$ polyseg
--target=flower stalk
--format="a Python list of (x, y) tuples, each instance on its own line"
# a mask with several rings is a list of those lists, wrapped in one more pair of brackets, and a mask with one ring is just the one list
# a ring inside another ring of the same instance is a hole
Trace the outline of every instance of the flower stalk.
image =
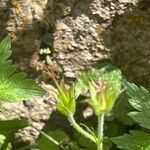
[(69, 115), (68, 119), (71, 124), (79, 133), (83, 135), (87, 138), (89, 139), (95, 143), (97, 143), (97, 139), (89, 133), (80, 127), (76, 122), (73, 116), (73, 114)]
[(98, 132), (97, 139), (98, 137), (97, 146), (97, 150), (103, 150), (103, 137), (104, 123), (104, 114), (102, 114), (98, 116)]
[(59, 146), (60, 143), (53, 138), (51, 136), (44, 132), (38, 129), (38, 128), (31, 124), (31, 127), (38, 131), (38, 132), (46, 138), (48, 139), (46, 140), (48, 140), (58, 146)]
[(87, 131), (82, 128), (75, 120), (74, 118), (74, 114), (76, 109), (76, 89), (74, 84), (67, 88), (63, 80), (59, 85), (56, 81), (56, 85), (58, 90), (55, 94), (55, 98), (57, 102), (56, 104), (57, 110), (67, 117), (70, 123), (76, 130), (78, 132), (93, 142), (97, 145), (97, 150), (103, 150), (104, 148), (103, 144), (104, 134), (104, 118), (105, 114), (111, 111), (114, 105), (114, 104), (121, 92), (121, 81), (122, 77), (121, 76), (121, 72), (118, 70), (113, 70), (115, 71), (108, 72), (104, 74), (102, 74), (97, 82), (93, 80), (90, 80), (89, 83), (88, 87), (90, 94), (90, 98), (87, 100), (88, 104), (92, 107), (98, 119), (97, 130), (98, 130), (97, 135), (87, 127)]

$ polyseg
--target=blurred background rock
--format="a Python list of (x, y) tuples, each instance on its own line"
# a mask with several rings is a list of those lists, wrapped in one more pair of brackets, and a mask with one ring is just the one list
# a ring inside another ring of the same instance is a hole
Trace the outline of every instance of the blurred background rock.
[[(0, 0), (0, 39), (2, 39), (9, 33), (12, 38), (12, 42), (13, 58), (15, 62), (21, 70), (28, 72), (30, 76), (38, 81), (44, 81), (44, 84), (49, 84), (51, 77), (59, 78), (63, 77), (70, 79), (75, 79), (80, 72), (92, 67), (100, 68), (102, 63), (110, 63), (120, 68), (127, 79), (135, 83), (146, 87), (150, 87), (150, 16), (150, 0), (70, 0)], [(20, 116), (29, 117), (42, 128), (51, 113), (52, 109), (45, 99), (49, 99), (44, 97), (36, 101), (31, 99), (27, 106), (26, 103), (20, 103), (21, 109), (17, 109), (18, 104), (9, 105), (10, 108), (4, 104), (8, 111), (6, 116), (0, 117), (3, 119), (11, 119)], [(29, 115), (33, 111), (37, 112), (37, 107), (40, 113), (36, 113), (36, 120)], [(32, 134), (31, 138), (25, 140), (31, 142), (33, 137), (36, 138), (38, 134)], [(47, 117), (42, 118), (45, 113)], [(17, 112), (12, 113), (12, 109)]]

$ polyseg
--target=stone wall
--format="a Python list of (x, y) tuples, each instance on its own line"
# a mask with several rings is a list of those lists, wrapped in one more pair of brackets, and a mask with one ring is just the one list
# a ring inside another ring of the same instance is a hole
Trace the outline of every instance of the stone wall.
[[(150, 85), (149, 77), (150, 73), (149, 69), (150, 53), (149, 49), (150, 45), (149, 40), (150, 35), (149, 31), (150, 27), (149, 14), (150, 14), (149, 1), (129, 0), (61, 0), (1, 0), (0, 7), (0, 14), (1, 18), (0, 29), (0, 37), (3, 38), (6, 34), (10, 33), (13, 40), (13, 50), (20, 53), (20, 55), (26, 54), (28, 61), (30, 58), (30, 65), (28, 62), (27, 64), (40, 70), (49, 71), (58, 75), (63, 75), (70, 78), (75, 78), (79, 72), (92, 66), (99, 66), (99, 63), (107, 60), (112, 63), (121, 68), (123, 72), (130, 80), (143, 85), (148, 86)], [(47, 48), (46, 52), (42, 49)]]
[[(47, 80), (52, 77), (56, 77), (58, 78), (63, 75), (68, 78), (74, 79), (80, 71), (93, 67), (100, 67), (103, 62), (108, 62), (120, 68), (127, 79), (136, 83), (149, 87), (150, 85), (150, 15), (150, 4), (149, 0), (0, 0), (0, 39), (4, 38), (7, 34), (10, 34), (12, 38), (12, 42), (13, 58), (22, 70), (28, 71), (32, 68), (39, 73), (40, 77), (42, 73), (42, 79)], [(26, 105), (22, 102), (20, 105), (22, 109), (17, 109), (18, 103), (11, 106), (7, 104), (5, 106), (6, 110), (11, 112), (0, 118), (3, 119), (15, 118), (15, 117), (25, 113), (24, 117), (30, 117), (35, 124), (41, 124), (40, 129), (47, 119), (51, 112), (51, 108), (48, 103), (48, 98), (44, 98), (35, 102), (31, 100), (31, 104)], [(42, 113), (36, 113), (37, 120), (27, 115), (35, 112), (33, 111)], [(32, 142), (30, 135), (28, 135), (26, 140)], [(13, 109), (14, 111), (13, 116), (11, 115)], [(29, 107), (33, 105), (33, 109)]]

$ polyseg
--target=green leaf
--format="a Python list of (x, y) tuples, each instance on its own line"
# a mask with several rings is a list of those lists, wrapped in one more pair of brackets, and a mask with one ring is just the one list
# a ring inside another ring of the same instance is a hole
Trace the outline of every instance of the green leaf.
[(135, 84), (127, 83), (127, 89), (128, 93), (131, 98), (132, 99), (129, 99), (130, 104), (138, 111), (136, 111), (128, 113), (128, 115), (138, 123), (139, 123), (139, 125), (145, 128), (150, 129), (150, 92), (148, 90), (141, 86), (141, 87), (136, 86)]
[[(150, 129), (150, 92), (146, 89), (143, 87), (138, 87), (134, 84), (133, 84), (126, 82), (127, 87), (127, 91), (131, 99), (129, 99), (130, 104), (136, 109), (132, 112), (128, 113), (128, 115), (138, 123), (139, 123), (139, 125), (145, 128)], [(130, 134), (125, 134), (122, 136), (116, 137), (111, 139), (117, 146), (117, 147), (121, 149), (136, 150), (149, 150), (150, 148), (150, 134), (140, 131), (131, 131)]]
[(25, 74), (23, 73), (18, 73), (13, 75), (8, 78), (1, 78), (0, 81), (0, 100), (3, 101), (12, 101), (23, 100), (33, 97), (31, 96), (36, 96), (44, 94), (44, 90), (40, 88), (40, 87), (36, 85), (36, 83), (32, 80), (25, 78)]
[[(38, 141), (37, 143), (40, 149), (41, 150), (59, 150), (59, 147), (45, 138), (43, 135)], [(48, 134), (56, 140), (61, 143), (63, 141), (65, 141), (63, 140), (69, 141), (69, 138), (67, 134), (66, 136), (66, 133), (60, 130), (56, 130), (54, 131), (50, 131)]]
[(141, 148), (140, 150), (150, 150), (150, 146), (149, 146), (145, 148)]
[(12, 52), (10, 51), (11, 45), (11, 40), (9, 36), (7, 36), (0, 44), (0, 63), (3, 63), (11, 56)]
[(8, 59), (12, 53), (10, 49), (11, 45), (11, 42), (10, 37), (6, 37), (0, 44), (0, 101), (11, 101), (24, 100), (32, 97), (33, 96), (43, 95), (45, 92), (43, 89), (36, 85), (36, 84), (33, 80), (29, 79), (26, 78), (26, 74), (24, 73), (18, 73), (14, 74), (14, 73), (16, 70), (16, 66), (11, 64), (13, 63), (9, 60)]
[(0, 121), (0, 137), (2, 137), (3, 141), (0, 140), (0, 149), (11, 150), (11, 146), (10, 141), (11, 143), (13, 136), (14, 138), (14, 135), (18, 130), (23, 128), (29, 126), (28, 121), (25, 119), (17, 120), (19, 119), (16, 119), (12, 120)]
[[(80, 146), (78, 147), (83, 147), (79, 149), (83, 150), (81, 149), (86, 150), (96, 150), (97, 148), (96, 149), (96, 144), (93, 142), (89, 140), (85, 137), (78, 133), (75, 133), (73, 136), (74, 139), (73, 140)], [(108, 141), (108, 138), (104, 138), (104, 150), (110, 150), (111, 146), (112, 148), (112, 144), (109, 139)]]
[(141, 106), (142, 108), (141, 104), (142, 102), (142, 104), (148, 102), (150, 99), (150, 92), (148, 90), (141, 86), (139, 87), (137, 86), (133, 83), (125, 82), (125, 83), (127, 87), (127, 92), (130, 97), (129, 101), (130, 103), (135, 109), (140, 110), (141, 110)]
[(75, 133), (74, 136), (74, 140), (78, 143), (79, 147), (83, 147), (83, 149), (90, 150), (95, 150), (96, 148), (96, 144), (93, 142), (89, 140), (85, 137), (78, 133)]
[[(80, 148), (79, 147), (75, 141), (71, 141), (70, 143), (69, 141), (69, 146), (68, 150), (84, 150)], [(66, 150), (65, 148), (64, 150)]]
[(11, 135), (17, 132), (18, 130), (23, 128), (29, 126), (29, 124), (27, 120), (25, 119), (20, 120), (16, 119), (12, 120), (0, 121), (0, 134), (8, 136), (9, 135)]
[(111, 141), (107, 138), (104, 138), (103, 144), (104, 146), (104, 150), (111, 150), (112, 145), (113, 145)]
[(128, 116), (128, 113), (134, 110), (130, 104), (128, 100), (129, 97), (128, 96), (125, 92), (123, 92), (117, 101), (113, 108), (113, 115), (121, 122), (126, 125), (133, 125), (135, 122), (133, 119)]
[(147, 103), (144, 105), (140, 104), (142, 105), (141, 110), (142, 111), (136, 112), (130, 112), (128, 115), (138, 123), (139, 123), (139, 125), (145, 128), (150, 129), (150, 102), (148, 103)]
[(123, 126), (119, 121), (115, 120), (111, 121), (106, 122), (106, 124), (107, 128), (105, 129), (104, 134), (106, 137), (115, 137), (124, 133), (126, 131), (125, 127), (126, 129), (126, 126)]
[(146, 150), (148, 146), (149, 148), (150, 144), (150, 134), (140, 131), (130, 131), (130, 134), (125, 134), (122, 136), (111, 138), (111, 141), (117, 145), (117, 148), (127, 150), (142, 150), (140, 149)]

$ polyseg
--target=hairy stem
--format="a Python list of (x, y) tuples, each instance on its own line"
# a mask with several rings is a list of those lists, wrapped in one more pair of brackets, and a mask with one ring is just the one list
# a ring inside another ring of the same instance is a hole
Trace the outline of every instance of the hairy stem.
[(98, 116), (98, 139), (97, 146), (97, 150), (103, 150), (103, 135), (104, 121), (104, 114), (102, 114)]
[(71, 124), (79, 133), (83, 135), (87, 138), (94, 142), (95, 143), (97, 143), (97, 139), (94, 137), (89, 133), (83, 129), (78, 125), (74, 119), (73, 114), (71, 114), (68, 118), (68, 119)]
[(36, 126), (30, 125), (42, 135), (49, 140), (49, 141), (54, 143), (55, 145), (59, 146), (59, 142), (54, 139), (50, 136), (44, 132), (35, 127)]

